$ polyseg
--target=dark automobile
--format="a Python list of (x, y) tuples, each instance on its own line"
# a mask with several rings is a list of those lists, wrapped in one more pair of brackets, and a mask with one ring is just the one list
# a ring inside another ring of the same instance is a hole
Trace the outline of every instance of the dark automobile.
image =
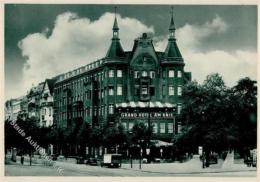
[(87, 165), (91, 165), (96, 166), (98, 165), (97, 159), (95, 158), (88, 158), (86, 162)]
[(84, 164), (85, 160), (84, 157), (77, 157), (76, 160), (76, 164)]
[(56, 161), (57, 160), (57, 156), (58, 155), (55, 154), (51, 155), (50, 159), (51, 157), (51, 160)]
[(209, 160), (208, 163), (211, 164), (217, 164), (218, 162), (218, 158), (216, 154), (213, 154), (209, 156)]

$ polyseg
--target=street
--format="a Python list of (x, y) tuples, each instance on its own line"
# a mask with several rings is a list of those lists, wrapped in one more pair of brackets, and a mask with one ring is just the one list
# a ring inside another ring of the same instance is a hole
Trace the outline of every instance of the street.
[(137, 163), (133, 164), (133, 169), (130, 164), (122, 164), (122, 168), (108, 168), (97, 166), (91, 166), (84, 164), (77, 164), (73, 161), (56, 161), (55, 164), (63, 170), (62, 175), (56, 169), (51, 166), (45, 166), (41, 164), (34, 164), (30, 167), (28, 162), (22, 165), (18, 162), (5, 165), (5, 175), (8, 176), (111, 176), (140, 177), (163, 176), (167, 177), (172, 176), (206, 176), (210, 177), (217, 176), (244, 177), (256, 177), (256, 167), (248, 167), (243, 164), (238, 164), (230, 163), (226, 166), (227, 160), (230, 160), (228, 156), (225, 161), (219, 161), (219, 164), (212, 165), (208, 168), (202, 168), (201, 163), (198, 157), (194, 156), (190, 161), (181, 163), (177, 162), (173, 163), (160, 163), (142, 164), (141, 169), (139, 169), (139, 164)]

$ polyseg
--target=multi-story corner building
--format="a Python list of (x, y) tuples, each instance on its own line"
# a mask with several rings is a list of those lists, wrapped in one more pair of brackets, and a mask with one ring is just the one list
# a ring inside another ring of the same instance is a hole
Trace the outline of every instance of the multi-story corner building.
[(191, 78), (191, 73), (184, 71), (184, 61), (176, 42), (175, 33), (175, 26), (172, 16), (170, 22), (168, 44), (164, 52), (156, 51), (153, 45), (153, 40), (147, 33), (143, 33), (142, 36), (134, 40), (132, 51), (125, 51), (120, 44), (119, 28), (116, 17), (115, 17), (111, 44), (105, 57), (85, 66), (59, 76), (54, 86), (55, 121), (58, 127), (68, 127), (74, 122), (86, 122), (93, 126), (95, 125), (102, 126), (120, 121), (130, 132), (135, 122), (143, 122), (148, 125), (153, 126), (154, 136), (167, 140), (177, 131), (177, 123), (174, 117), (180, 112), (182, 105), (182, 88)]
[(40, 126), (44, 127), (48, 127), (53, 125), (53, 94), (55, 78), (51, 78), (53, 79), (46, 79), (43, 86), (43, 89), (40, 95)]

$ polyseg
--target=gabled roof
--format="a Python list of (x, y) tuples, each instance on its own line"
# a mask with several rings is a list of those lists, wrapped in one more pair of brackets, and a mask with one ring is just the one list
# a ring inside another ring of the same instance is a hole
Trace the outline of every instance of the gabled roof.
[(47, 84), (50, 91), (51, 96), (53, 94), (54, 86), (56, 79), (54, 78), (50, 79), (46, 79), (46, 83), (44, 84)]

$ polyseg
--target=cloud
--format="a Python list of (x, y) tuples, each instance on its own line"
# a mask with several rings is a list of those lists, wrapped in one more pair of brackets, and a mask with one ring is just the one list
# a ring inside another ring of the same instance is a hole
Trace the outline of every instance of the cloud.
[[(205, 23), (201, 25), (197, 25), (185, 24), (183, 27), (177, 28), (176, 32), (176, 36), (178, 43), (178, 44), (183, 50), (187, 50), (192, 49), (193, 51), (202, 43), (203, 39), (204, 39), (214, 34), (220, 33), (224, 33), (228, 28), (228, 26), (224, 20), (220, 17), (217, 14), (214, 19), (211, 21), (205, 22)], [(160, 36), (162, 37), (157, 37), (155, 40), (156, 44), (156, 48), (161, 51), (164, 51), (168, 41), (166, 36)]]
[[(112, 28), (114, 19), (114, 15), (110, 13), (105, 13), (97, 21), (92, 21), (85, 17), (79, 17), (76, 13), (67, 12), (57, 16), (54, 27), (51, 31), (47, 26), (42, 32), (30, 34), (20, 41), (18, 45), (22, 52), (22, 55), (27, 58), (26, 63), (23, 68), (23, 80), (21, 83), (21, 88), (24, 93), (31, 87), (32, 83), (37, 84), (45, 79), (74, 69), (81, 66), (89, 63), (105, 56), (111, 42), (112, 34)], [(257, 72), (256, 53), (245, 50), (239, 50), (231, 52), (220, 50), (209, 51), (201, 50), (198, 45), (203, 44), (203, 40), (211, 36), (225, 33), (229, 28), (226, 22), (220, 16), (216, 15), (215, 18), (200, 25), (196, 24), (186, 24), (182, 27), (178, 28), (176, 32), (177, 42), (184, 58), (186, 64), (185, 71), (192, 71), (192, 77), (201, 83), (208, 74), (218, 72), (223, 76), (225, 82), (230, 86), (234, 85), (240, 78), (248, 76), (253, 79), (256, 79)], [(122, 45), (125, 50), (131, 50), (133, 45), (134, 39), (138, 37), (144, 32), (154, 33), (154, 29), (144, 24), (136, 19), (125, 17), (117, 16), (120, 29), (120, 37)], [(158, 51), (164, 51), (167, 44), (167, 35), (154, 38), (155, 48)]]
[(257, 75), (257, 54), (253, 52), (248, 51), (238, 50), (232, 53), (227, 52), (218, 50), (212, 51), (204, 53), (200, 52), (193, 52), (185, 54), (186, 66), (186, 70), (192, 71), (192, 77), (201, 83), (205, 80), (207, 75), (214, 73), (220, 73), (222, 76), (227, 86), (234, 86), (238, 80), (245, 77), (249, 77), (252, 79), (256, 79)]
[[(218, 49), (211, 51), (199, 50), (201, 49), (199, 45), (203, 44), (203, 40), (204, 40), (210, 36), (215, 36), (218, 34), (222, 34), (228, 31), (228, 25), (220, 16), (216, 15), (214, 19), (205, 23), (201, 25), (196, 25), (186, 24), (182, 27), (178, 28), (176, 32), (177, 43), (182, 54), (184, 58), (186, 66), (185, 69), (192, 72), (192, 77), (199, 82), (202, 83), (205, 79), (208, 74), (215, 73), (220, 73), (228, 86), (232, 86), (236, 84), (238, 80), (244, 77), (249, 77), (252, 79), (256, 79), (257, 75), (257, 54), (254, 52), (246, 50), (237, 50), (232, 52), (228, 51), (218, 50)], [(166, 36), (162, 37), (158, 37), (155, 39), (156, 45), (157, 50), (164, 51), (168, 41)]]
[[(23, 82), (22, 80), (23, 92), (29, 89), (33, 83), (36, 84), (42, 81), (46, 78), (49, 78), (87, 64), (105, 56), (111, 42), (112, 34), (112, 29), (114, 18), (114, 14), (110, 13), (105, 13), (97, 21), (91, 21), (87, 18), (80, 17), (76, 14), (71, 12), (67, 12), (57, 16), (53, 30), (51, 30), (47, 27), (42, 32), (30, 34), (19, 42), (18, 45), (22, 52), (22, 55), (27, 58), (26, 63), (23, 68)], [(119, 14), (117, 17), (120, 30), (120, 36), (122, 45), (125, 50), (131, 50), (134, 42), (134, 39), (141, 35), (142, 32), (148, 32), (153, 33), (154, 31), (153, 27), (148, 27), (136, 19), (130, 18), (122, 18)]]

